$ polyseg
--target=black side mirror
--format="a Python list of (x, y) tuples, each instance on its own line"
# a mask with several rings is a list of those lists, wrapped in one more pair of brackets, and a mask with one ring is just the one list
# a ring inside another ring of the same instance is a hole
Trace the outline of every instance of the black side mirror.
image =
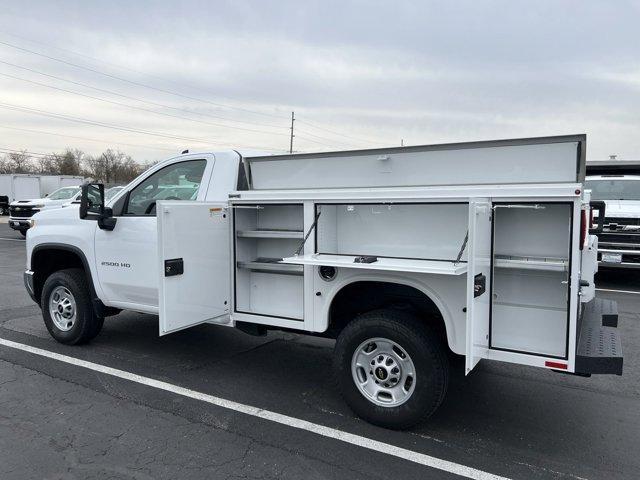
[(104, 191), (104, 185), (96, 183), (95, 184), (87, 183), (82, 186), (79, 213), (80, 219), (97, 220), (99, 228), (106, 230), (113, 230), (115, 226), (116, 222), (111, 208), (105, 208)]

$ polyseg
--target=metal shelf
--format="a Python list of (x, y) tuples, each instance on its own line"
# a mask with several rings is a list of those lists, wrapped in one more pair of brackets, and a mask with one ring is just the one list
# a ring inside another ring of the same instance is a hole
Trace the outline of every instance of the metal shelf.
[(303, 275), (303, 265), (282, 264), (282, 259), (274, 258), (258, 258), (252, 261), (237, 261), (237, 267), (243, 269), (247, 269), (255, 271), (261, 271), (265, 272), (295, 275)]
[(541, 257), (502, 256), (496, 255), (494, 259), (494, 266), (497, 268), (529, 270), (558, 271), (568, 271), (569, 260), (565, 259)]
[(332, 266), (346, 268), (375, 270), (396, 271), (439, 274), (450, 275), (460, 275), (466, 273), (467, 269), (467, 262), (458, 263), (451, 261), (423, 260), (417, 259), (384, 258), (380, 257), (375, 263), (354, 263), (355, 256), (345, 255), (315, 254), (302, 255), (284, 258), (283, 262), (300, 266), (305, 265)]
[(290, 230), (240, 230), (236, 232), (237, 238), (263, 238), (286, 239), (303, 239), (304, 231)]

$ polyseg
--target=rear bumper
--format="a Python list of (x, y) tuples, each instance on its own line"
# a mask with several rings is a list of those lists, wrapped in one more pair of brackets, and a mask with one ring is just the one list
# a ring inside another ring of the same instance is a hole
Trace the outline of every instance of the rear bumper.
[(598, 374), (609, 374), (622, 375), (623, 367), (623, 358), (621, 336), (618, 328), (618, 319), (617, 302), (595, 298), (590, 302), (585, 304), (582, 310), (578, 331), (578, 339), (576, 353), (575, 372), (583, 375)]

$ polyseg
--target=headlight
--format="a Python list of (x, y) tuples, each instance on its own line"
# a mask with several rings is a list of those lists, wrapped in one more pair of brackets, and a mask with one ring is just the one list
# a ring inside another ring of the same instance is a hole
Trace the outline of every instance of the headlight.
[(36, 223), (35, 220), (30, 218), (28, 221), (29, 227), (30, 228), (34, 228)]
[(37, 209), (41, 209), (45, 207), (45, 205), (44, 204), (40, 204), (38, 205), (34, 205), (30, 208)]

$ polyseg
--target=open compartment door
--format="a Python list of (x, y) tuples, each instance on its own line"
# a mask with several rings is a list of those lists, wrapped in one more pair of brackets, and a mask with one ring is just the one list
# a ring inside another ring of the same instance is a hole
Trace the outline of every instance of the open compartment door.
[(491, 266), (492, 240), (492, 207), (488, 199), (473, 199), (469, 205), (468, 256), (467, 287), (466, 347), (466, 363), (465, 374), (470, 373), (480, 360), (487, 355), (489, 344), (489, 332), (491, 301), (490, 297), (492, 276)]
[(183, 201), (179, 202), (158, 202), (157, 213), (158, 226), (159, 298), (160, 336), (169, 333), (212, 320), (222, 323), (228, 323), (230, 296), (230, 282), (229, 215), (225, 204)]

